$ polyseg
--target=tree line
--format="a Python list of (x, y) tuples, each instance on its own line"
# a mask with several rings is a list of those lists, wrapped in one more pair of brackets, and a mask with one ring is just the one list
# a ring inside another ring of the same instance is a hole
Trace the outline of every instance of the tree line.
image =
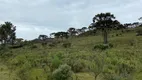
[[(80, 34), (85, 33), (86, 30), (90, 31), (94, 31), (98, 30), (102, 31), (104, 39), (104, 44), (107, 44), (108, 42), (108, 32), (113, 29), (114, 30), (120, 30), (121, 28), (122, 32), (124, 28), (125, 29), (129, 27), (136, 27), (142, 24), (138, 22), (130, 23), (128, 23), (122, 24), (118, 21), (114, 15), (115, 14), (107, 13), (101, 13), (96, 15), (93, 17), (92, 23), (88, 26), (90, 27), (82, 27), (81, 29), (77, 29), (73, 27), (69, 28), (66, 32), (63, 32), (51, 33), (52, 36), (53, 34), (55, 38), (62, 38), (62, 40), (65, 36), (66, 39), (69, 37), (80, 35)], [(139, 20), (142, 20), (142, 17), (140, 17)]]
[[(92, 23), (87, 27), (83, 27), (79, 29), (73, 28), (75, 27), (71, 27), (66, 31), (62, 31), (54, 33), (51, 33), (50, 36), (53, 36), (58, 39), (58, 38), (65, 39), (63, 38), (68, 39), (70, 37), (77, 36), (86, 32), (87, 31), (91, 31), (93, 32), (97, 30), (102, 31), (104, 40), (104, 44), (107, 44), (108, 42), (108, 32), (113, 29), (115, 30), (122, 29), (122, 30), (127, 28), (130, 27), (135, 27), (141, 25), (142, 25), (142, 24), (138, 22), (130, 23), (121, 24), (115, 17), (114, 14), (108, 13), (102, 13), (95, 15), (92, 20)], [(16, 38), (16, 26), (15, 26), (10, 22), (5, 22), (5, 23), (0, 25), (0, 43), (3, 44), (12, 44), (12, 46), (15, 42)], [(140, 17), (139, 20), (142, 20), (142, 17)]]

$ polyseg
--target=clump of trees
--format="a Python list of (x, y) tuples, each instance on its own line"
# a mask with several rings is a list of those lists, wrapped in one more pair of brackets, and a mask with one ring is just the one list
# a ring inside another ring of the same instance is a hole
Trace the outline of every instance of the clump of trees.
[(65, 38), (66, 39), (70, 38), (69, 37), (68, 33), (69, 34), (68, 32), (58, 32), (56, 33), (51, 33), (50, 36), (52, 35), (56, 38), (59, 39), (59, 38), (63, 40)]
[(16, 29), (16, 25), (15, 27), (11, 22), (5, 22), (5, 23), (0, 25), (0, 40), (1, 44), (8, 44), (8, 43), (13, 45), (15, 40), (16, 40), (16, 31), (15, 33)]

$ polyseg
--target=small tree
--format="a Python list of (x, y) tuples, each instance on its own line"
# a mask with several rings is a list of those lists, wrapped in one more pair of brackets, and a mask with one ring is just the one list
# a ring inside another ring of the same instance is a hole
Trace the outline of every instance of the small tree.
[(110, 13), (102, 13), (95, 15), (95, 17), (93, 19), (93, 24), (94, 22), (93, 26), (97, 28), (95, 29), (101, 29), (103, 33), (104, 39), (104, 44), (107, 44), (108, 42), (108, 31), (113, 28), (116, 27), (116, 26), (119, 22), (116, 20), (115, 19), (114, 15)]
[(72, 76), (73, 72), (71, 71), (71, 67), (65, 64), (63, 65), (62, 65), (57, 69), (54, 71), (52, 75), (53, 79), (54, 80), (72, 80)]
[(77, 33), (76, 29), (72, 27), (68, 29), (68, 32), (70, 36), (75, 36)]
[(104, 59), (105, 57), (101, 55), (97, 54), (94, 58), (94, 59), (89, 66), (89, 70), (94, 73), (94, 76), (95, 80), (97, 80), (98, 76), (102, 73), (103, 73), (103, 69), (105, 64)]

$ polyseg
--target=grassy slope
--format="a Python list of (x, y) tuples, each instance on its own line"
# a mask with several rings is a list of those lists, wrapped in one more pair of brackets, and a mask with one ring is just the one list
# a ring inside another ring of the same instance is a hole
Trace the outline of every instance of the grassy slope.
[(0, 80), (20, 80), (16, 74), (9, 69), (8, 68), (7, 66), (0, 62)]
[[(43, 61), (49, 61), (49, 63), (53, 56), (58, 55), (62, 56), (63, 57), (62, 62), (63, 64), (68, 58), (73, 59), (80, 59), (87, 63), (90, 61), (92, 56), (98, 53), (101, 54), (107, 52), (108, 52), (108, 55), (107, 60), (113, 60), (117, 59), (119, 61), (124, 60), (122, 61), (132, 60), (136, 62), (137, 71), (135, 74), (134, 80), (142, 80), (142, 66), (141, 62), (142, 54), (142, 37), (137, 37), (136, 38), (135, 33), (127, 33), (121, 36), (113, 37), (111, 37), (110, 35), (109, 40), (114, 46), (114, 48), (106, 50), (107, 51), (98, 51), (92, 50), (94, 46), (95, 45), (101, 43), (102, 43), (102, 37), (100, 36), (94, 36), (75, 38), (71, 39), (70, 42), (72, 43), (72, 47), (67, 49), (61, 47), (61, 44), (54, 48), (49, 48), (48, 46), (44, 47), (38, 44), (38, 48), (32, 49), (28, 46), (25, 46), (24, 48), (9, 50), (5, 53), (8, 54), (15, 54), (11, 57), (5, 57), (6, 62), (8, 66), (10, 65), (14, 65), (19, 63), (23, 63), (19, 65), (14, 67), (13, 69), (17, 69), (13, 72), (18, 72), (22, 69), (21, 68), (26, 71), (27, 75), (27, 80), (36, 80), (37, 76), (40, 80), (46, 80), (47, 76), (48, 75), (44, 75), (49, 72), (45, 72), (40, 63), (38, 66), (38, 62)], [(77, 73), (78, 79), (81, 80), (94, 80), (92, 75), (91, 75), (87, 72), (84, 73), (80, 72), (82, 73)], [(28, 69), (32, 64), (33, 62), (37, 62), (38, 68), (34, 68), (29, 70)], [(131, 55), (128, 54), (133, 54), (133, 56)], [(10, 79), (6, 79), (4, 80), (8, 80)], [(128, 58), (130, 59), (127, 59)], [(8, 75), (7, 76), (8, 78)]]

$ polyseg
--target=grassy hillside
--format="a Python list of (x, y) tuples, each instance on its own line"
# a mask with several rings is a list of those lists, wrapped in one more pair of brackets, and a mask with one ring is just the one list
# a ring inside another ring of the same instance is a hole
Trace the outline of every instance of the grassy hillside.
[[(113, 46), (114, 47), (105, 50), (95, 49), (93, 49), (95, 45), (101, 44), (103, 42), (102, 37), (103, 36), (92, 36), (84, 37), (72, 38), (66, 41), (61, 42), (53, 46), (38, 44), (40, 43), (29, 43), (21, 48), (13, 49), (5, 48), (0, 51), (2, 65), (7, 65), (5, 66), (1, 66), (0, 64), (0, 68), (3, 67), (7, 69), (8, 66), (8, 70), (5, 72), (9, 73), (8, 71), (12, 71), (14, 74), (11, 73), (13, 75), (17, 74), (16, 75), (17, 78), (19, 77), (21, 79), (13, 79), (14, 80), (50, 80), (53, 71), (63, 64), (67, 64), (71, 66), (73, 73), (74, 71), (74, 75), (73, 79), (76, 80), (95, 80), (94, 78), (95, 72), (100, 70), (100, 73), (96, 80), (103, 80), (103, 78), (105, 78), (104, 80), (109, 80), (111, 76), (116, 77), (122, 78), (120, 79), (114, 78), (111, 80), (142, 80), (142, 37), (140, 36), (136, 36), (135, 32), (131, 32), (127, 33), (123, 33), (123, 35), (116, 36), (116, 34), (110, 34), (109, 37), (109, 41)], [(2, 76), (3, 80), (11, 80), (6, 78), (10, 75), (4, 74), (3, 75), (0, 71), (0, 79)], [(69, 48), (64, 48), (62, 44), (64, 43), (67, 42), (71, 43), (71, 47)], [(95, 66), (94, 67), (93, 69), (91, 65)], [(96, 64), (100, 62), (100, 65)]]

